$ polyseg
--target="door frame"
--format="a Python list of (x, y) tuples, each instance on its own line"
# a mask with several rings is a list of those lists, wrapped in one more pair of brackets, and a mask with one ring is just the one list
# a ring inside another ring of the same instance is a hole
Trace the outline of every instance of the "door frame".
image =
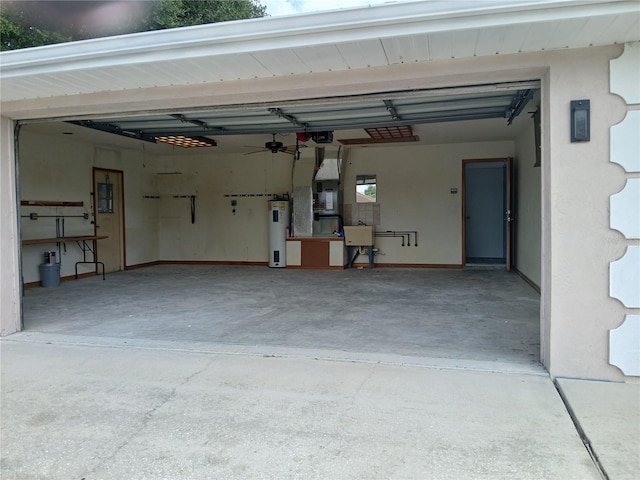
[(506, 210), (504, 213), (506, 222), (506, 255), (505, 262), (507, 271), (512, 270), (514, 248), (513, 247), (514, 238), (513, 231), (514, 216), (513, 201), (514, 196), (513, 187), (513, 157), (503, 157), (501, 158), (467, 159), (462, 159), (462, 206), (461, 210), (462, 238), (462, 251), (461, 262), (462, 266), (466, 265), (466, 170), (466, 166), (471, 163), (477, 163), (504, 162), (506, 166), (506, 179), (505, 192)]
[[(108, 172), (118, 174), (121, 182), (120, 189), (120, 212), (120, 238), (119, 238), (121, 249), (121, 269), (123, 272), (126, 268), (126, 245), (125, 222), (125, 206), (124, 202), (125, 198), (124, 191), (124, 171), (113, 169), (93, 166), (92, 171), (92, 185), (91, 189), (92, 207), (94, 234), (96, 236), (98, 235), (96, 222), (97, 216), (97, 193), (95, 188), (96, 182), (96, 172), (99, 171)], [(98, 250), (98, 242), (96, 242), (96, 247), (95, 258), (97, 262), (99, 259)], [(96, 263), (96, 274), (98, 271), (98, 267)]]

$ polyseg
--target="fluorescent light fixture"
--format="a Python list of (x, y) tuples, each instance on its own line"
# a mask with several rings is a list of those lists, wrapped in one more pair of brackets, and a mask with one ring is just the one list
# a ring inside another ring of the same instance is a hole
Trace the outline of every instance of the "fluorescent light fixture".
[(358, 138), (337, 140), (344, 145), (357, 145), (406, 142), (415, 142), (419, 141), (419, 137), (413, 135), (412, 128), (410, 125), (404, 125), (400, 126), (381, 127), (369, 128), (364, 128), (367, 134), (369, 134), (369, 138)]
[(166, 143), (169, 144), (184, 148), (205, 147), (209, 147), (218, 146), (215, 140), (204, 137), (199, 136), (193, 137), (188, 137), (177, 135), (175, 136), (163, 136), (155, 137), (156, 142)]
[(390, 139), (409, 138), (413, 137), (412, 129), (410, 125), (405, 125), (401, 126), (380, 127), (374, 128), (365, 128), (365, 131), (369, 134), (371, 138), (378, 140), (379, 139), (383, 139), (387, 140)]

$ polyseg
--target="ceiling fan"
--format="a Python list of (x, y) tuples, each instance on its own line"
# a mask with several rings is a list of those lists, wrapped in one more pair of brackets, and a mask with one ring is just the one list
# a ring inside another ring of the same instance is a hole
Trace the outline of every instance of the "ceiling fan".
[(253, 154), (268, 151), (273, 154), (280, 153), (285, 153), (299, 157), (299, 148), (307, 148), (304, 144), (300, 145), (297, 138), (295, 145), (286, 146), (281, 142), (275, 139), (276, 134), (274, 133), (272, 136), (272, 140), (265, 143), (264, 148), (255, 146), (247, 146), (260, 149), (255, 151), (245, 153), (245, 155)]

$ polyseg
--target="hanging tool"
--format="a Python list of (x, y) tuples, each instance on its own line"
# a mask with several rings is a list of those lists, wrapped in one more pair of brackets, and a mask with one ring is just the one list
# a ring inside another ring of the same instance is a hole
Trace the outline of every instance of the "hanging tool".
[(190, 199), (190, 203), (191, 223), (194, 224), (195, 222), (195, 203), (196, 195), (173, 195), (173, 198), (186, 198)]

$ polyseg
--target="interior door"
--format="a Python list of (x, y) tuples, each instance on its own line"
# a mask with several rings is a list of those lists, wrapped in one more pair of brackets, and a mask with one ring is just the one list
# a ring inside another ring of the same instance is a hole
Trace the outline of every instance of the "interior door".
[(512, 254), (512, 221), (511, 158), (504, 159), (468, 160), (463, 161), (464, 215), (463, 221), (464, 243), (464, 263), (495, 264), (504, 264), (510, 271)]
[(124, 245), (123, 176), (122, 171), (93, 168), (93, 183), (94, 219), (95, 235), (108, 237), (97, 241), (97, 259), (105, 264), (105, 272), (112, 272), (124, 270)]
[(508, 157), (505, 161), (506, 172), (505, 185), (505, 192), (506, 202), (504, 215), (506, 230), (506, 267), (507, 271), (511, 271), (514, 251), (513, 250), (514, 234), (513, 230), (514, 214), (514, 204), (513, 175), (512, 158)]

